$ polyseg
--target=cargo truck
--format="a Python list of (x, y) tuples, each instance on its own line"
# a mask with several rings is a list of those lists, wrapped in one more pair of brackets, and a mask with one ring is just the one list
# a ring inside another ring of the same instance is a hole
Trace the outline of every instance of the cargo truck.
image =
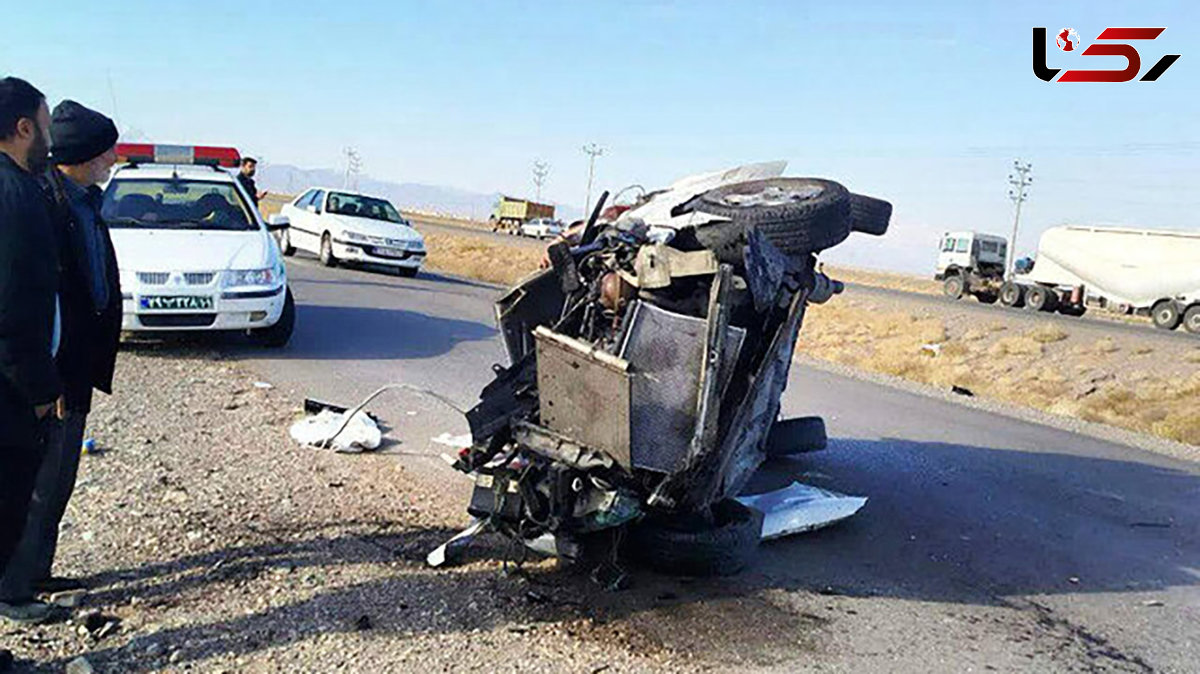
[(531, 220), (539, 218), (553, 219), (555, 211), (554, 205), (543, 204), (523, 199), (516, 199), (502, 195), (497, 203), (496, 208), (490, 219), (493, 232), (505, 232), (513, 234), (518, 233), (521, 225)]
[(1080, 316), (1091, 307), (1120, 313), (1149, 316), (1157, 328), (1173, 330), (1179, 327), (1200, 335), (1200, 232), (1105, 227), (1063, 226), (1049, 229), (1042, 235), (1033, 264), (1018, 265), (1017, 273), (1005, 281), (1002, 263), (998, 270), (988, 242), (1004, 241), (998, 237), (973, 233), (948, 233), (943, 237), (937, 277), (944, 282), (945, 295), (956, 298), (971, 294), (986, 302), (999, 301), (1003, 306)]

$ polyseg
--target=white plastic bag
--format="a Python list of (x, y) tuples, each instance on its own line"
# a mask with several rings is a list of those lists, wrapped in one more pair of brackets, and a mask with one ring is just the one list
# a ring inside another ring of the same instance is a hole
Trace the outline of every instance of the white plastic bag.
[(345, 422), (349, 412), (339, 413), (326, 409), (316, 415), (307, 417), (296, 422), (290, 427), (290, 436), (301, 445), (332, 449), (339, 452), (359, 452), (378, 448), (382, 440), (382, 432), (374, 421), (365, 412), (359, 411), (336, 437), (332, 437)]

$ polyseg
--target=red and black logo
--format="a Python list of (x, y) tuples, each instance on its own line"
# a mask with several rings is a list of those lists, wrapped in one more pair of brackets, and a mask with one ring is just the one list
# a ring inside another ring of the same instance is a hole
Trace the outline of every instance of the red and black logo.
[[(1141, 56), (1134, 46), (1120, 41), (1147, 41), (1157, 39), (1166, 29), (1162, 28), (1107, 28), (1096, 38), (1097, 42), (1082, 50), (1081, 56), (1120, 56), (1127, 60), (1126, 68), (1119, 70), (1067, 70), (1055, 80), (1061, 69), (1048, 67), (1046, 63), (1047, 57), (1047, 30), (1043, 27), (1034, 27), (1033, 32), (1033, 71), (1037, 77), (1047, 82), (1129, 82), (1136, 78), (1141, 70)], [(1081, 45), (1077, 32), (1072, 28), (1064, 28), (1056, 34), (1056, 44), (1062, 52), (1078, 52)], [(1175, 54), (1163, 55), (1139, 80), (1148, 83), (1157, 80), (1181, 55)]]

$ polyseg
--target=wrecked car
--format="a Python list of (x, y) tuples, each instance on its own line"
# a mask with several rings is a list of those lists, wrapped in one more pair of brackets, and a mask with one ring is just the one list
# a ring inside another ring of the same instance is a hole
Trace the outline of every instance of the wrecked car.
[[(667, 572), (700, 575), (737, 573), (752, 559), (761, 538), (804, 527), (792, 521), (764, 531), (763, 512), (736, 499), (765, 458), (824, 448), (826, 437), (821, 418), (780, 419), (780, 403), (807, 305), (828, 301), (842, 286), (819, 271), (816, 254), (842, 242), (854, 231), (882, 236), (892, 213), (888, 202), (849, 192), (842, 184), (825, 179), (780, 177), (785, 164), (772, 162), (692, 177), (644, 197), (610, 221), (601, 221), (605, 194), (574, 244), (559, 242), (548, 248), (549, 266), (509, 290), (496, 304), (496, 317), (508, 357), (467, 415), (473, 442), (456, 456), (454, 467), (475, 479), (468, 510), (474, 521), (467, 530), (429, 556), (430, 564), (446, 563), (458, 545), (480, 531), (497, 531), (528, 549), (617, 571), (627, 558)], [(794, 490), (771, 501), (784, 505), (815, 496)]]

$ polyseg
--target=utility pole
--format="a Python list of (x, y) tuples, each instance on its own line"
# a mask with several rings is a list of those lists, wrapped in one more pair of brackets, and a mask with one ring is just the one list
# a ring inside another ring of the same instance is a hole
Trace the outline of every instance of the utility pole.
[(1028, 197), (1027, 188), (1032, 184), (1032, 178), (1029, 174), (1031, 170), (1031, 163), (1022, 164), (1019, 160), (1015, 160), (1013, 166), (1014, 173), (1008, 176), (1009, 189), (1008, 196), (1015, 204), (1015, 212), (1011, 239), (1009, 240), (1005, 274), (1005, 280), (1011, 280), (1015, 271), (1015, 259), (1017, 240), (1022, 204)]
[(351, 186), (351, 177), (354, 177), (353, 187), (357, 189), (357, 177), (361, 169), (361, 158), (357, 151), (352, 147), (346, 146), (343, 151), (346, 158), (346, 167), (344, 177), (343, 189), (349, 189)]
[(585, 199), (585, 207), (583, 217), (586, 221), (590, 216), (590, 198), (593, 182), (595, 161), (597, 157), (603, 155), (604, 150), (595, 143), (591, 143), (583, 146), (582, 151), (589, 156), (589, 167), (586, 198)]
[(535, 160), (532, 167), (533, 178), (536, 188), (536, 201), (541, 203), (541, 191), (544, 183), (549, 172), (549, 164), (541, 160)]

